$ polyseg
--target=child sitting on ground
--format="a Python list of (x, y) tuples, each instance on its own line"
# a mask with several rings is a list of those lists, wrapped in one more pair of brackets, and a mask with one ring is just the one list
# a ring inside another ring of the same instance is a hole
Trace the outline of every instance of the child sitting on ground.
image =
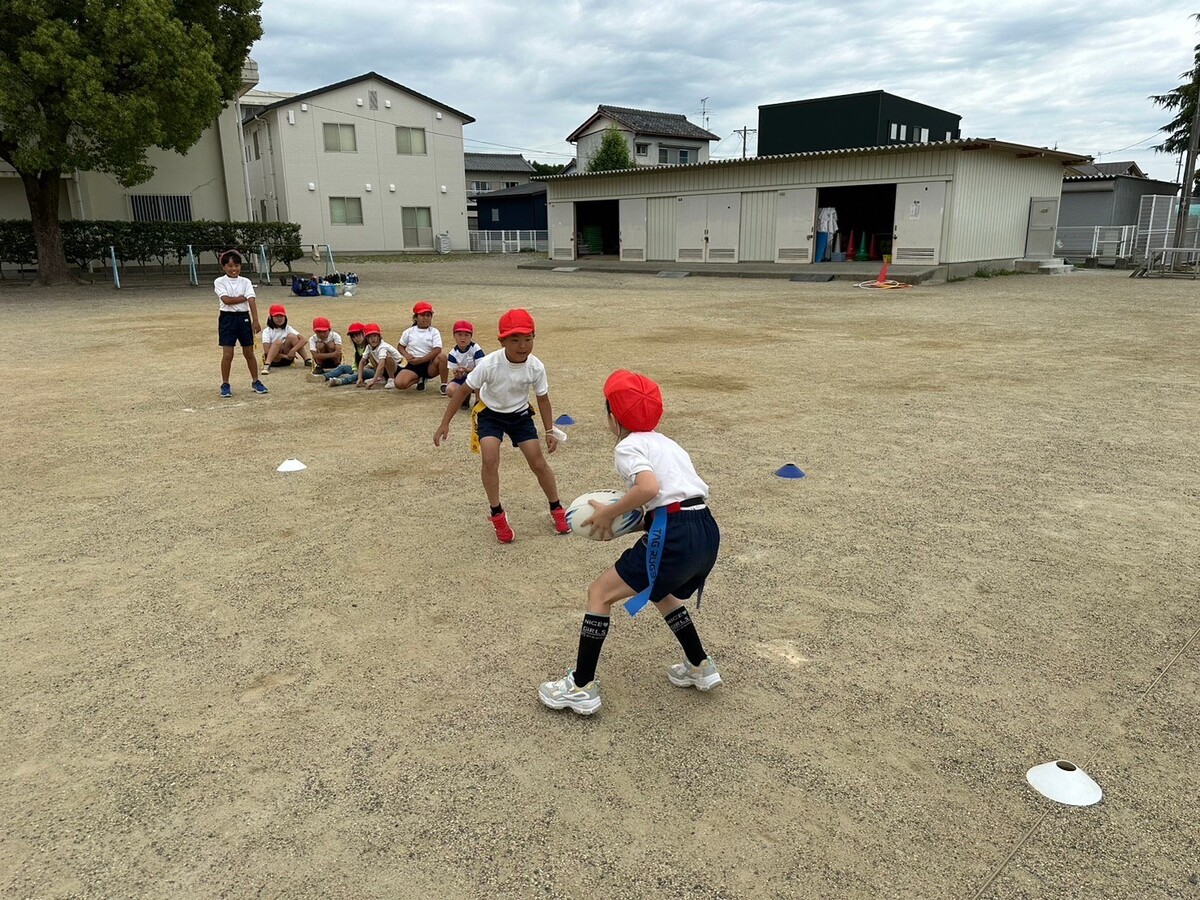
[(301, 334), (293, 327), (288, 324), (287, 313), (283, 305), (277, 304), (270, 307), (267, 327), (263, 331), (263, 354), (264, 360), (263, 375), (269, 374), (271, 366), (290, 366), (298, 355), (306, 363), (311, 363), (308, 348)]
[[(338, 386), (356, 383), (358, 376), (358, 369), (367, 348), (363, 324), (353, 321), (349, 326), (347, 332), (353, 344), (355, 356), (353, 365), (344, 363), (329, 371), (323, 373), (322, 377), (328, 386)], [(374, 374), (373, 368), (367, 377), (373, 378)]]
[(404, 364), (404, 358), (395, 347), (382, 340), (380, 327), (375, 323), (368, 323), (363, 329), (368, 344), (367, 351), (360, 360), (358, 373), (357, 384), (371, 390), (382, 381), (386, 389), (394, 388), (394, 378)]
[(482, 459), (481, 476), (490, 507), (490, 520), (500, 543), (513, 542), (514, 535), (500, 501), (499, 463), (501, 446), (506, 434), (525, 457), (548, 501), (555, 531), (566, 535), (570, 530), (559, 496), (554, 474), (541, 450), (528, 394), (533, 389), (544, 427), (547, 452), (553, 453), (557, 447), (545, 366), (532, 352), (535, 335), (534, 321), (527, 311), (513, 308), (500, 317), (499, 336), (502, 348), (484, 357), (462, 383), (449, 392), (449, 404), (434, 438), (435, 447), (448, 437), (450, 424), (460, 405), (473, 390), (479, 392), (480, 402), (473, 422)]
[[(475, 367), (478, 361), (484, 358), (485, 352), (473, 341), (473, 324), (466, 320), (460, 320), (454, 323), (453, 330), (455, 345), (447, 352), (443, 352), (438, 358), (438, 370), (443, 379), (441, 391), (444, 395), (455, 386), (463, 384), (470, 373)], [(463, 409), (470, 409), (469, 394), (462, 404)], [(445, 382), (449, 377), (449, 385)]]
[(600, 709), (599, 681), (594, 672), (608, 631), (612, 604), (632, 597), (625, 605), (632, 615), (647, 602), (653, 602), (684, 649), (686, 661), (669, 666), (666, 675), (673, 685), (708, 691), (721, 683), (721, 676), (702, 644), (683, 601), (702, 588), (716, 561), (720, 538), (718, 526), (707, 506), (709, 487), (698, 475), (688, 454), (675, 442), (655, 430), (664, 409), (659, 387), (645, 376), (618, 369), (603, 385), (609, 429), (616, 435), (615, 466), (629, 490), (620, 501), (606, 505), (591, 501), (595, 511), (587, 522), (610, 540), (615, 517), (645, 505), (650, 532), (622, 554), (615, 564), (589, 585), (575, 668), (559, 680), (543, 683), (538, 691), (542, 704), (555, 709), (569, 708), (586, 716)]
[(333, 330), (329, 319), (321, 315), (313, 319), (312, 325), (314, 333), (308, 341), (308, 348), (312, 363), (312, 376), (323, 376), (326, 371), (337, 368), (342, 363), (342, 337)]
[(424, 391), (426, 379), (440, 375), (444, 384), (446, 380), (445, 372), (439, 372), (438, 360), (442, 350), (442, 340), (439, 330), (432, 327), (433, 306), (422, 300), (413, 306), (413, 325), (401, 335), (398, 348), (408, 364), (395, 380), (395, 388), (404, 390), (416, 385), (417, 391)]

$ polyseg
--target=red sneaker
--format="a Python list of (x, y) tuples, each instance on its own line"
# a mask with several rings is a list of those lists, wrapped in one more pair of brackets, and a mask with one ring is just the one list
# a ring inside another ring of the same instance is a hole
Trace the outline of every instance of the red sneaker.
[(508, 524), (505, 511), (493, 516), (489, 516), (489, 521), (493, 524), (498, 542), (506, 544), (510, 543), (514, 540), (515, 534)]
[(559, 534), (568, 534), (571, 530), (569, 523), (568, 523), (565, 509), (560, 507), (551, 510), (555, 530)]

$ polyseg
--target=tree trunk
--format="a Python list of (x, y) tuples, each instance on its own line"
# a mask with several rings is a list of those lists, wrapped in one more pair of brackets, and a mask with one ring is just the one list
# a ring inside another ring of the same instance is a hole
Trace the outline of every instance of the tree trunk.
[(46, 171), (38, 173), (21, 173), (29, 207), (36, 244), (38, 263), (38, 283), (44, 285), (59, 284), (74, 281), (66, 260), (59, 216), (59, 196), (61, 188), (61, 171)]

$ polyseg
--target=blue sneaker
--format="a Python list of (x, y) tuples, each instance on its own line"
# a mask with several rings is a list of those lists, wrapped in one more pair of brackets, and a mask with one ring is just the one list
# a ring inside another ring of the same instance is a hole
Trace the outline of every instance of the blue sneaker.
[(252, 381), (252, 390), (258, 394), (265, 394), (269, 393), (267, 387), (259, 380)]
[(233, 397), (231, 386), (227, 383), (223, 383), (220, 387), (220, 396), (224, 399), (229, 399)]

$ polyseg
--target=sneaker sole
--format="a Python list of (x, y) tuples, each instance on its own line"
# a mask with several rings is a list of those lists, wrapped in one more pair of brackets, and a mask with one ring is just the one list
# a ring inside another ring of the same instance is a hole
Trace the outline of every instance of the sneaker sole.
[(668, 672), (668, 679), (674, 685), (682, 688), (693, 687), (700, 691), (705, 692), (711, 690), (722, 683), (722, 679), (719, 674), (697, 681), (690, 678), (677, 679), (674, 675)]
[(590, 701), (585, 702), (565, 700), (561, 701), (555, 701), (547, 698), (539, 692), (539, 698), (542, 703), (549, 708), (557, 710), (568, 708), (577, 714), (587, 716), (592, 715), (600, 709), (602, 704), (600, 698)]

